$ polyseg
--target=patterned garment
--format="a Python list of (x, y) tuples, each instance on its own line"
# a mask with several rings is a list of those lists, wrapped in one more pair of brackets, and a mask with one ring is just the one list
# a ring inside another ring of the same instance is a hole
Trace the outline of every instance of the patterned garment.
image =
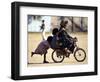
[(50, 46), (47, 40), (45, 40), (41, 42), (40, 43), (37, 48), (36, 47), (35, 53), (42, 54), (46, 54), (48, 49), (50, 48)]

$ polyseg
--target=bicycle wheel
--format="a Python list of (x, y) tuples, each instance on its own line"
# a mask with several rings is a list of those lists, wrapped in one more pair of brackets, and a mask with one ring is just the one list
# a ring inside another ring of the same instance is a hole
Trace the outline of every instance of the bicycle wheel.
[(86, 58), (86, 54), (85, 50), (81, 49), (83, 48), (78, 48), (74, 53), (74, 55), (75, 59), (79, 62), (83, 62)]
[(54, 50), (52, 53), (52, 58), (55, 63), (60, 63), (64, 60), (64, 56), (61, 52), (61, 50)]

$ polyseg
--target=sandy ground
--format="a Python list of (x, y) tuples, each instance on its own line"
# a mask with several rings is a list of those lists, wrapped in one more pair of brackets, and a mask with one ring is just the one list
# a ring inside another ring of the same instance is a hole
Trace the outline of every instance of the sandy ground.
[[(88, 62), (88, 51), (87, 47), (88, 49), (87, 42), (88, 42), (87, 37), (87, 33), (72, 33), (71, 36), (73, 37), (77, 37), (78, 39), (78, 43), (79, 47), (84, 49), (86, 51), (86, 55), (87, 55), (85, 60), (82, 62), (77, 62), (74, 57), (72, 53), (69, 58), (68, 58), (65, 57), (64, 61), (61, 63), (54, 63), (54, 62), (51, 57), (51, 54), (53, 50), (51, 49), (48, 50), (48, 53), (46, 57), (47, 61), (51, 62), (47, 64), (43, 64), (43, 54), (42, 56), (37, 54), (35, 54), (32, 58), (31, 56), (31, 52), (35, 50), (37, 46), (42, 40), (42, 38), (41, 33), (28, 33), (28, 66), (45, 66), (60, 65), (65, 65), (68, 64), (69, 65), (76, 64), (74, 65), (79, 64), (87, 64)], [(46, 36), (49, 36), (51, 34), (47, 33)]]

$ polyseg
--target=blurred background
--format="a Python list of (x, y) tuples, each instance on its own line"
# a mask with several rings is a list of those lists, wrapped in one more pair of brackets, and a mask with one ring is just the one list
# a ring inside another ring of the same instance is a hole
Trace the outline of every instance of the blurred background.
[(45, 20), (44, 25), (45, 23), (45, 30), (46, 32), (50, 32), (53, 28), (59, 28), (60, 26), (59, 27), (61, 20), (67, 20), (68, 21), (68, 25), (66, 26), (66, 30), (69, 32), (87, 32), (88, 28), (88, 18), (86, 17), (79, 17), (65, 16), (48, 16), (34, 15), (28, 15), (28, 32), (41, 32), (40, 29), (41, 23), (42, 25), (42, 20)]

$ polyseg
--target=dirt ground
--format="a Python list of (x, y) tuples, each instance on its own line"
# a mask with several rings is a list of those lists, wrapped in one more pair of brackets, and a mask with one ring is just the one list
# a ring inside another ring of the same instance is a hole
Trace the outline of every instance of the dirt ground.
[[(87, 33), (83, 33), (82, 32), (78, 33), (75, 33), (69, 34), (73, 37), (77, 37), (78, 39), (78, 43), (79, 47), (84, 49), (86, 53), (86, 59), (82, 62), (77, 62), (74, 57), (72, 53), (69, 58), (67, 58), (65, 57), (64, 61), (61, 63), (54, 63), (54, 62), (51, 57), (51, 55), (53, 51), (54, 50), (50, 49), (49, 48), (48, 53), (46, 57), (47, 61), (49, 61), (48, 65), (47, 63), (45, 64), (43, 64), (43, 54), (42, 56), (38, 54), (35, 54), (32, 58), (31, 56), (31, 52), (35, 50), (37, 46), (42, 40), (42, 38), (41, 33), (28, 33), (28, 58), (27, 63), (28, 61), (28, 66), (49, 66), (56, 65), (54, 66), (59, 65), (67, 65), (68, 64), (69, 65), (76, 64), (74, 65), (79, 64), (87, 64), (88, 62), (88, 45), (87, 47), (88, 43), (87, 45), (88, 40), (87, 37)], [(49, 36), (50, 34), (51, 33), (46, 33), (46, 36)]]

